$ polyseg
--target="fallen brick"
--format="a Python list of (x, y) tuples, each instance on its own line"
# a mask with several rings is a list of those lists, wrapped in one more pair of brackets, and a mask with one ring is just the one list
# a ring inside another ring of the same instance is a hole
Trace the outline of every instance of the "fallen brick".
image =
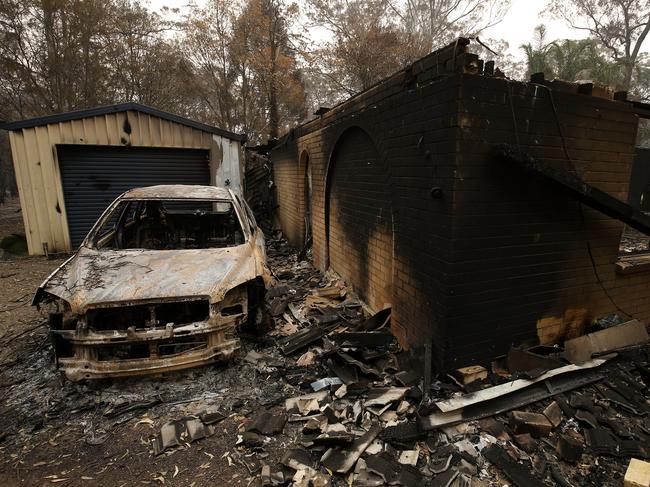
[(477, 380), (486, 379), (488, 375), (487, 370), (483, 367), (479, 365), (475, 365), (458, 369), (454, 371), (453, 375), (461, 384), (466, 385), (471, 383)]
[(650, 463), (633, 458), (630, 461), (624, 479), (624, 487), (650, 487)]

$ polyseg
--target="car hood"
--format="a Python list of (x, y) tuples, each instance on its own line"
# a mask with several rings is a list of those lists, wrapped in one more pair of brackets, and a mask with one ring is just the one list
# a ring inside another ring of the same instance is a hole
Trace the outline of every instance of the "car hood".
[(268, 278), (267, 270), (263, 260), (254, 246), (248, 243), (234, 247), (212, 249), (184, 250), (97, 250), (83, 247), (51, 275), (41, 286), (34, 299), (34, 304), (38, 304), (46, 292), (69, 302), (72, 313), (83, 313), (90, 307), (130, 302), (153, 300), (195, 297), (199, 296), (208, 298), (214, 303), (222, 300), (226, 292), (238, 285), (258, 277)]

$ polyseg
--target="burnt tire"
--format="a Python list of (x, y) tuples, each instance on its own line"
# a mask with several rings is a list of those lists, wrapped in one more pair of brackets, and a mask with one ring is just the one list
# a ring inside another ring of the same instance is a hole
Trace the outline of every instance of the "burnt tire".
[(245, 327), (248, 332), (259, 334), (267, 332), (271, 327), (272, 320), (268, 312), (265, 300), (265, 296), (266, 290), (262, 282), (254, 281), (249, 284), (248, 293), (248, 317)]

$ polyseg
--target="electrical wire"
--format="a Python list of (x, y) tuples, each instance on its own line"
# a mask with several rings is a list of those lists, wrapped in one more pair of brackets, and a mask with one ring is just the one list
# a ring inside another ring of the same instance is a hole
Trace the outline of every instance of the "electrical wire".
[[(598, 284), (608, 299), (617, 311), (631, 319), (632, 315), (624, 310), (617, 304), (604, 284), (598, 273), (597, 268), (590, 241), (586, 229), (583, 204), (578, 201), (578, 205), (582, 230), (587, 251), (595, 278)], [(578, 171), (568, 151), (565, 135), (564, 135), (552, 91), (547, 85), (540, 85), (545, 87), (549, 95), (549, 99), (560, 138), (562, 142), (562, 146), (569, 169), (573, 170), (576, 175), (578, 175)], [(511, 81), (507, 80), (507, 89), (510, 108), (512, 116), (515, 138), (518, 151), (522, 153), (518, 131), (518, 125), (516, 117), (513, 99)]]

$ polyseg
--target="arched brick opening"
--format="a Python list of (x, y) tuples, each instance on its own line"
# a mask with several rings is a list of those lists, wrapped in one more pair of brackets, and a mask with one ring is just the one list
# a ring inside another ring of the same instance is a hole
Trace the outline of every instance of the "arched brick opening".
[(329, 266), (354, 287), (357, 292), (373, 309), (377, 310), (392, 302), (393, 244), (393, 223), (389, 172), (370, 136), (358, 126), (345, 131), (339, 138), (334, 148), (327, 168), (325, 220)]

